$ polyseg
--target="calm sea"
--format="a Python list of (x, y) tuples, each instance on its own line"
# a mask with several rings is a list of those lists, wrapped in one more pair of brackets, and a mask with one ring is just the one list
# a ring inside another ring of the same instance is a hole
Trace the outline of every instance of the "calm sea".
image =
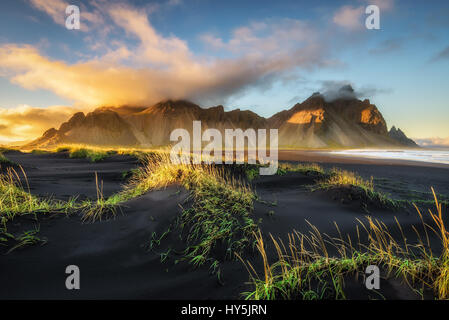
[(384, 150), (364, 149), (360, 149), (354, 150), (348, 150), (334, 151), (330, 152), (334, 154), (352, 156), (385, 159), (394, 159), (409, 160), (425, 162), (436, 163), (449, 164), (449, 149), (444, 150), (440, 149), (403, 150)]

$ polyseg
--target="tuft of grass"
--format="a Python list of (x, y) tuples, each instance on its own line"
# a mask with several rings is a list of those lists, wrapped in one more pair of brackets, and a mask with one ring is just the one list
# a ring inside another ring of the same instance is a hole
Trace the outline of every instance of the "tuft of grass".
[(366, 180), (357, 175), (353, 172), (348, 171), (335, 168), (333, 168), (328, 175), (328, 177), (320, 182), (321, 186), (324, 188), (328, 188), (334, 186), (350, 185), (353, 186), (358, 187), (368, 192), (374, 192), (374, 186), (372, 176), (370, 180)]
[(320, 190), (318, 189), (336, 191), (343, 190), (342, 198), (344, 201), (344, 197), (349, 197), (350, 200), (360, 200), (363, 208), (367, 209), (371, 205), (377, 206), (383, 208), (396, 209), (400, 204), (396, 201), (391, 199), (386, 195), (375, 190), (374, 187), (373, 178), (366, 180), (352, 172), (335, 168), (333, 168), (326, 174), (324, 179), (317, 181), (315, 186), (312, 187), (312, 190)]
[(142, 158), (146, 155), (156, 152), (164, 152), (164, 149), (160, 148), (151, 149), (145, 148), (138, 148), (118, 146), (100, 146), (84, 144), (59, 144), (61, 145), (54, 146), (47, 149), (50, 152), (68, 152), (69, 154), (77, 150), (82, 149), (88, 150), (92, 153), (96, 153), (112, 155), (113, 154), (122, 155), (126, 155), (134, 157), (138, 159)]
[[(254, 234), (257, 242), (257, 247), (263, 262), (263, 277), (259, 277), (253, 266), (239, 256), (240, 260), (245, 264), (250, 275), (254, 287), (253, 291), (243, 293), (246, 299), (265, 299), (269, 300), (280, 299), (345, 299), (344, 280), (347, 276), (363, 273), (367, 265), (377, 265), (387, 272), (387, 277), (395, 277), (401, 279), (412, 288), (417, 287), (425, 288), (434, 292), (436, 299), (449, 299), (449, 234), (444, 224), (441, 206), (432, 188), (435, 198), (436, 214), (429, 209), (429, 214), (434, 223), (433, 227), (425, 222), (420, 210), (416, 207), (417, 212), (421, 219), (426, 241), (413, 225), (413, 229), (416, 233), (417, 241), (410, 243), (403, 233), (401, 225), (395, 220), (403, 238), (397, 241), (392, 236), (389, 230), (382, 222), (366, 216), (366, 222), (359, 221), (359, 225), (356, 226), (358, 239), (352, 239), (348, 234), (345, 238), (336, 226), (339, 236), (333, 237), (320, 233), (316, 227), (310, 224), (311, 231), (307, 235), (296, 231), (288, 235), (288, 243), (284, 244), (281, 239), (276, 239), (270, 235), (270, 240), (277, 253), (277, 261), (270, 263), (267, 256), (265, 243), (261, 232)], [(429, 233), (434, 232), (441, 241), (442, 253), (437, 256), (430, 248)], [(368, 240), (364, 243), (360, 240), (363, 236)], [(331, 248), (335, 253), (331, 254)]]
[(88, 159), (92, 162), (97, 162), (101, 161), (110, 155), (110, 153), (108, 152), (99, 151), (90, 149), (80, 148), (78, 149), (74, 149), (69, 151), (69, 157), (71, 158), (75, 158)]
[(7, 158), (4, 154), (0, 152), (0, 165), (9, 166), (15, 166), (16, 164)]
[(37, 149), (33, 149), (31, 152), (32, 154), (39, 155), (49, 154), (51, 152), (47, 150)]
[(140, 169), (136, 168), (128, 170), (122, 172), (121, 174), (121, 178), (122, 180), (126, 180), (132, 177), (137, 174), (138, 174)]
[(325, 176), (326, 172), (324, 168), (315, 163), (294, 163), (296, 164), (285, 162), (287, 163), (280, 163), (279, 165), (277, 174), (281, 175), (285, 175), (289, 172), (299, 172), (306, 175), (318, 178), (322, 178)]
[[(306, 175), (313, 176), (316, 178), (321, 178), (325, 176), (325, 170), (317, 164), (313, 163), (297, 163), (295, 164), (287, 162), (283, 162), (278, 164), (278, 168), (276, 174), (279, 175), (285, 175), (289, 172), (298, 172), (302, 173)], [(259, 170), (261, 166), (260, 164), (250, 164), (244, 163), (246, 164), (241, 165), (248, 181), (251, 181), (259, 177)]]
[(100, 187), (96, 189), (99, 190), (96, 203), (87, 207), (84, 215), (85, 219), (99, 220), (107, 212), (124, 202), (144, 194), (148, 191), (167, 187), (172, 184), (178, 184), (189, 190), (192, 207), (184, 210), (177, 220), (176, 225), (185, 236), (186, 247), (184, 251), (184, 259), (196, 266), (200, 266), (209, 260), (212, 264), (216, 259), (212, 256), (222, 256), (220, 252), (224, 252), (224, 256), (233, 258), (235, 252), (241, 252), (251, 244), (252, 234), (257, 226), (251, 216), (255, 195), (250, 188), (240, 180), (236, 179), (226, 171), (210, 165), (200, 164), (172, 164), (168, 153), (154, 153), (146, 156), (144, 166), (134, 173), (122, 191), (104, 199)]
[[(239, 181), (234, 180), (222, 172), (218, 172), (211, 169), (200, 170), (194, 170), (186, 177), (182, 184), (190, 189), (193, 200), (193, 204), (191, 208), (183, 211), (179, 221), (180, 228), (186, 231), (186, 241), (188, 245), (185, 251), (185, 259), (196, 266), (201, 265), (207, 261), (214, 262), (217, 256), (228, 258), (233, 258), (235, 253), (241, 253), (252, 244), (252, 233), (258, 228), (251, 216), (255, 195), (250, 189)], [(216, 250), (217, 254), (213, 254), (212, 250)]]
[(120, 202), (125, 201), (119, 197), (115, 197), (113, 196), (107, 199), (104, 198), (103, 189), (103, 181), (99, 182), (97, 172), (95, 172), (96, 191), (97, 195), (97, 200), (93, 202), (89, 200), (84, 201), (82, 205), (83, 220), (91, 220), (89, 221), (101, 220), (105, 214), (110, 214), (115, 215)]
[(7, 234), (10, 238), (12, 240), (16, 242), (16, 244), (9, 249), (6, 253), (7, 254), (8, 254), (15, 250), (24, 248), (25, 247), (34, 245), (38, 244), (43, 245), (47, 243), (47, 239), (38, 237), (39, 231), (39, 227), (38, 227), (34, 230), (30, 230), (23, 232), (20, 236), (16, 237), (12, 235), (7, 233)]
[(75, 207), (75, 199), (72, 199), (67, 202), (57, 201), (50, 199), (41, 199), (33, 195), (29, 191), (29, 186), (25, 172), (21, 166), (19, 166), (21, 172), (25, 180), (25, 187), (22, 183), (19, 173), (12, 167), (7, 168), (6, 173), (0, 175), (0, 218), (4, 218), (6, 220), (12, 220), (16, 215), (31, 214), (36, 214), (42, 212), (53, 212), (58, 211), (67, 212)]
[(364, 179), (353, 172), (334, 168), (327, 170), (315, 163), (296, 163), (294, 164), (286, 162), (287, 163), (280, 163), (277, 174), (284, 175), (290, 172), (298, 172), (310, 177), (314, 180), (314, 184), (309, 186), (312, 191), (319, 190), (331, 191), (335, 198), (339, 198), (343, 202), (350, 202), (354, 200), (358, 200), (363, 209), (367, 212), (369, 206), (392, 209), (397, 209), (400, 205), (404, 206), (408, 203), (403, 203), (392, 199), (384, 193), (375, 190), (373, 177), (369, 180)]
[(225, 257), (233, 258), (235, 252), (241, 252), (251, 244), (251, 235), (257, 227), (251, 216), (255, 195), (250, 188), (241, 181), (236, 179), (223, 169), (219, 169), (210, 165), (178, 164), (171, 163), (168, 154), (155, 154), (148, 157), (142, 170), (132, 178), (130, 185), (118, 198), (126, 199), (142, 194), (148, 190), (158, 188), (163, 188), (170, 184), (177, 183), (189, 190), (193, 204), (191, 208), (184, 210), (178, 220), (176, 225), (185, 233), (186, 248), (184, 252), (184, 258), (197, 267), (208, 261), (213, 264), (216, 260), (217, 252), (224, 252)]
[(154, 153), (164, 152), (167, 150), (161, 149), (150, 149), (134, 148), (128, 147), (128, 148), (116, 146), (110, 146), (112, 147), (78, 144), (68, 144), (66, 145), (60, 145), (44, 150), (50, 152), (68, 152), (71, 158), (84, 158), (88, 159), (93, 162), (101, 161), (105, 158), (112, 155), (127, 155), (135, 158), (139, 160), (143, 159), (148, 155)]
[(244, 164), (244, 170), (246, 177), (249, 180), (247, 181), (251, 181), (259, 177), (259, 173), (260, 167), (259, 165), (254, 165)]

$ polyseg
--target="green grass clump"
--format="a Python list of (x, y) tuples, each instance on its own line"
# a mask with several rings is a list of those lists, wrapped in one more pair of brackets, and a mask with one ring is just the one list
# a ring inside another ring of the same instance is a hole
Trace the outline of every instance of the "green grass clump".
[(88, 149), (82, 148), (78, 148), (80, 149), (74, 149), (69, 151), (69, 157), (71, 158), (75, 158), (88, 159), (92, 162), (97, 162), (101, 161), (111, 154), (110, 153), (103, 151), (99, 151)]
[(13, 167), (8, 167), (5, 173), (0, 174), (0, 245), (9, 246), (13, 246), (5, 253), (9, 253), (19, 248), (36, 244), (45, 244), (46, 240), (38, 238), (39, 229), (23, 232), (23, 234), (16, 236), (8, 232), (7, 228), (8, 222), (18, 216), (29, 215), (37, 216), (37, 214), (54, 213), (68, 213), (81, 208), (80, 204), (76, 203), (76, 199), (72, 198), (68, 201), (57, 201), (49, 198), (45, 199), (32, 195), (29, 191), (29, 187), (26, 175), (22, 167), (18, 165), (24, 178), (25, 186), (22, 183), (20, 176)]
[(335, 191), (336, 196), (341, 197), (344, 201), (346, 198), (350, 201), (355, 200), (359, 200), (363, 208), (367, 210), (368, 206), (374, 206), (391, 209), (397, 209), (400, 205), (400, 203), (392, 199), (386, 195), (374, 189), (373, 178), (366, 180), (352, 172), (335, 168), (334, 168), (325, 174), (325, 178), (317, 181), (311, 190), (326, 190)]
[(59, 144), (61, 145), (54, 146), (48, 149), (49, 152), (68, 152), (69, 154), (78, 150), (83, 149), (87, 150), (91, 153), (95, 153), (111, 155), (127, 155), (133, 157), (137, 159), (141, 159), (148, 155), (153, 153), (157, 153), (166, 152), (166, 148), (162, 148), (150, 149), (133, 147), (113, 146), (101, 146), (85, 144)]
[(110, 212), (124, 202), (144, 194), (150, 190), (164, 188), (171, 184), (178, 184), (189, 190), (193, 204), (191, 208), (184, 210), (177, 221), (176, 226), (186, 233), (186, 247), (183, 258), (198, 267), (208, 261), (213, 265), (217, 264), (212, 252), (220, 247), (227, 257), (234, 257), (234, 252), (242, 252), (251, 242), (251, 234), (255, 231), (256, 225), (251, 216), (255, 195), (248, 186), (235, 179), (223, 169), (218, 169), (209, 165), (175, 164), (171, 163), (169, 155), (161, 153), (147, 156), (144, 166), (134, 173), (126, 187), (120, 192), (105, 199), (102, 195), (101, 187), (97, 188), (98, 192), (97, 201), (87, 206), (83, 218), (91, 220), (101, 219), (104, 214)]
[[(298, 163), (296, 164), (285, 162), (278, 164), (278, 168), (276, 174), (279, 175), (285, 175), (290, 172), (298, 172), (318, 178), (319, 177), (323, 177), (325, 173), (324, 169), (318, 165), (314, 163), (303, 163), (305, 164)], [(251, 181), (259, 177), (259, 172), (261, 165), (257, 164), (248, 164), (246, 163), (242, 165), (245, 173), (247, 180)]]
[(320, 181), (319, 184), (321, 188), (330, 188), (336, 186), (340, 186), (349, 185), (360, 188), (368, 192), (374, 192), (373, 178), (370, 180), (366, 180), (357, 175), (353, 172), (348, 171), (334, 168), (328, 173), (328, 177)]
[(17, 165), (15, 163), (10, 160), (2, 153), (0, 153), (0, 165), (11, 166)]
[(39, 155), (49, 154), (51, 152), (47, 150), (35, 149), (33, 149), (31, 152), (32, 154)]
[[(429, 214), (434, 225), (425, 223), (420, 210), (415, 206), (423, 227), (426, 236), (422, 237), (414, 226), (416, 238), (411, 241), (403, 234), (401, 224), (396, 220), (397, 226), (401, 232), (402, 239), (395, 240), (386, 226), (380, 221), (367, 217), (365, 222), (360, 221), (356, 227), (358, 239), (351, 239), (350, 235), (342, 236), (336, 224), (339, 237), (333, 237), (320, 233), (316, 227), (310, 224), (311, 230), (308, 235), (295, 231), (288, 236), (288, 242), (285, 246), (281, 239), (276, 240), (270, 235), (272, 244), (277, 252), (277, 261), (270, 263), (267, 256), (265, 244), (261, 233), (255, 234), (257, 241), (257, 248), (263, 260), (264, 272), (262, 279), (255, 271), (251, 264), (245, 263), (249, 272), (254, 286), (254, 290), (243, 294), (246, 299), (261, 299), (265, 300), (286, 299), (346, 299), (344, 279), (348, 277), (364, 273), (367, 265), (375, 265), (387, 272), (387, 277), (399, 278), (417, 293), (425, 289), (434, 293), (435, 298), (442, 299), (449, 299), (449, 234), (444, 225), (442, 213), (442, 207), (435, 195), (436, 214), (429, 209)], [(435, 233), (440, 240), (442, 251), (438, 256), (432, 251), (429, 239), (429, 233)], [(330, 254), (330, 247), (336, 253)], [(360, 241), (363, 236), (367, 241)]]
[(278, 172), (276, 173), (280, 175), (284, 175), (290, 172), (299, 172), (303, 174), (319, 178), (320, 177), (324, 177), (326, 173), (325, 169), (318, 165), (319, 164), (311, 163), (296, 163), (296, 164), (285, 162), (287, 163), (279, 163)]
[(339, 198), (343, 202), (350, 202), (354, 200), (358, 200), (365, 211), (367, 211), (369, 206), (374, 206), (391, 209), (395, 209), (406, 204), (392, 199), (384, 193), (378, 191), (374, 189), (373, 177), (369, 180), (364, 179), (356, 174), (352, 172), (335, 168), (327, 170), (315, 163), (300, 163), (294, 164), (288, 163), (280, 163), (278, 169), (277, 175), (284, 175), (290, 172), (298, 172), (310, 177), (313, 179), (314, 183), (309, 186), (312, 191), (317, 190), (325, 190), (334, 192), (334, 197)]
[(17, 214), (21, 214), (37, 210), (41, 210), (50, 206), (46, 201), (41, 201), (36, 197), (25, 191), (22, 185), (21, 185), (19, 176), (14, 169), (8, 168), (7, 173), (0, 175), (0, 216), (7, 218), (8, 220), (13, 218)]
[(225, 257), (233, 258), (235, 253), (241, 253), (253, 244), (252, 233), (256, 230), (257, 226), (251, 216), (255, 196), (253, 192), (238, 181), (233, 180), (219, 172), (201, 172), (193, 171), (190, 176), (187, 176), (183, 184), (192, 190), (193, 205), (190, 209), (184, 210), (179, 220), (180, 228), (186, 231), (186, 239), (188, 246), (185, 251), (185, 258), (198, 267), (207, 261), (214, 263), (216, 258), (212, 257), (211, 251), (215, 249), (223, 252)]
[(115, 194), (105, 200), (103, 193), (103, 183), (99, 182), (97, 173), (95, 171), (95, 176), (97, 196), (97, 200), (93, 201), (89, 200), (85, 200), (81, 205), (84, 220), (89, 220), (93, 221), (97, 220), (101, 220), (105, 214), (111, 214), (115, 215), (117, 210), (121, 202), (128, 200), (122, 193)]
[(9, 242), (14, 242), (15, 244), (11, 246), (11, 248), (5, 253), (7, 254), (11, 253), (11, 252), (25, 247), (34, 245), (38, 244), (43, 245), (47, 243), (47, 239), (38, 237), (38, 235), (40, 230), (37, 228), (34, 230), (29, 230), (24, 232), (17, 237), (9, 233), (0, 231), (0, 235), (3, 237), (0, 237), (0, 241), (4, 242), (8, 241)]
[[(73, 199), (67, 202), (58, 201), (54, 201), (50, 199), (41, 199), (33, 195), (28, 191), (26, 191), (17, 172), (12, 168), (8, 168), (6, 173), (0, 175), (0, 218), (7, 220), (13, 219), (16, 215), (29, 214), (35, 214), (41, 212), (46, 212), (61, 211), (66, 212), (75, 207), (75, 200)], [(20, 168), (25, 179), (27, 189), (29, 189), (25, 173), (21, 167)]]
[(259, 177), (259, 174), (260, 166), (256, 165), (251, 165), (245, 164), (244, 167), (245, 174), (248, 181), (251, 181)]

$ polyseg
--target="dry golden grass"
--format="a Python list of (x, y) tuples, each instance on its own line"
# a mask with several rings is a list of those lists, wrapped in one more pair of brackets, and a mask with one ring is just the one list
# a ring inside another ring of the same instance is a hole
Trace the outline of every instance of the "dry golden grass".
[[(367, 216), (365, 221), (360, 220), (356, 228), (357, 239), (351, 239), (350, 235), (343, 236), (336, 224), (339, 237), (331, 237), (322, 233), (314, 226), (309, 224), (311, 229), (310, 234), (305, 234), (295, 231), (288, 235), (287, 245), (280, 239), (275, 239), (270, 234), (270, 242), (274, 247), (277, 254), (277, 261), (269, 264), (265, 244), (261, 232), (254, 234), (264, 267), (264, 275), (262, 280), (248, 261), (244, 262), (254, 283), (254, 291), (245, 293), (247, 299), (317, 299), (322, 298), (345, 299), (343, 278), (349, 274), (364, 273), (364, 268), (369, 265), (376, 265), (383, 268), (389, 276), (400, 278), (412, 288), (423, 287), (433, 291), (437, 299), (449, 299), (449, 234), (443, 222), (442, 207), (432, 189), (435, 199), (436, 213), (429, 209), (428, 213), (435, 225), (427, 224), (419, 209), (415, 207), (421, 219), (423, 232), (418, 232), (418, 228), (412, 227), (416, 235), (416, 241), (412, 243), (404, 234), (402, 227), (396, 219), (397, 226), (402, 235), (402, 239), (394, 239), (388, 227), (380, 221)], [(437, 255), (433, 252), (429, 237), (429, 233), (434, 233), (441, 241), (442, 253)], [(329, 249), (335, 252), (332, 256)]]
[(4, 165), (9, 166), (13, 166), (16, 164), (14, 163), (7, 158), (1, 151), (0, 153), (0, 166)]
[(57, 201), (50, 199), (42, 199), (31, 194), (26, 174), (22, 167), (19, 165), (20, 172), (25, 183), (23, 183), (19, 173), (12, 167), (7, 168), (6, 172), (0, 175), (0, 217), (9, 220), (14, 218), (14, 216), (24, 214), (35, 214), (41, 212), (49, 212), (60, 211), (67, 212), (75, 207), (75, 202), (73, 198), (67, 202)]
[(281, 173), (290, 172), (297, 172), (310, 173), (323, 174), (325, 173), (325, 169), (319, 165), (315, 163), (294, 163), (286, 162), (284, 163), (279, 163), (279, 168)]
[(374, 191), (374, 186), (372, 176), (370, 180), (366, 180), (352, 172), (335, 168), (330, 171), (329, 177), (320, 183), (327, 185), (334, 186), (349, 185), (359, 187), (370, 191)]
[(251, 216), (255, 195), (247, 184), (235, 178), (223, 169), (219, 169), (213, 166), (201, 164), (173, 164), (170, 159), (168, 153), (149, 155), (142, 170), (132, 178), (130, 184), (123, 192), (123, 198), (134, 197), (149, 190), (164, 188), (171, 184), (178, 184), (190, 191), (190, 196), (193, 202), (191, 208), (184, 210), (179, 218), (177, 226), (182, 231), (188, 230), (185, 236), (186, 248), (182, 258), (197, 266), (209, 262), (215, 271), (219, 268), (218, 257), (214, 257), (211, 250), (220, 244), (225, 245), (228, 258), (233, 258), (236, 252), (241, 253), (252, 244), (252, 233), (257, 227)]

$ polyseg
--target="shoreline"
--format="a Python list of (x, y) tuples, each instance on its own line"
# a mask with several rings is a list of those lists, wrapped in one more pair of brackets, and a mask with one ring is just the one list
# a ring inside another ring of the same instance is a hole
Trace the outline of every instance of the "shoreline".
[(386, 165), (402, 165), (411, 166), (428, 167), (449, 169), (449, 164), (420, 161), (397, 159), (393, 159), (373, 158), (351, 155), (331, 154), (330, 151), (304, 150), (290, 150), (280, 149), (278, 153), (280, 161), (301, 161), (306, 162), (329, 163), (356, 164)]
[[(365, 156), (360, 156), (353, 153), (351, 154), (338, 153), (338, 152), (351, 150), (370, 151), (380, 151), (384, 149), (300, 149), (278, 148), (278, 161), (290, 161), (311, 162), (324, 163), (347, 164), (359, 164), (382, 165), (398, 165), (426, 167), (449, 169), (449, 163), (433, 162), (422, 160), (418, 160), (391, 158), (386, 158), (367, 155)], [(92, 146), (86, 145), (74, 145), (74, 147), (106, 151), (113, 149), (133, 150), (146, 152), (161, 151), (160, 149), (125, 147)], [(449, 154), (449, 150), (426, 148), (404, 148), (402, 149), (396, 149), (391, 151), (447, 151)], [(12, 151), (29, 153), (33, 150), (27, 150), (19, 148), (7, 150), (3, 154)], [(55, 152), (55, 150), (44, 148), (42, 149), (37, 149), (51, 152)], [(248, 150), (244, 149), (245, 156)], [(385, 149), (387, 151), (392, 149)]]

